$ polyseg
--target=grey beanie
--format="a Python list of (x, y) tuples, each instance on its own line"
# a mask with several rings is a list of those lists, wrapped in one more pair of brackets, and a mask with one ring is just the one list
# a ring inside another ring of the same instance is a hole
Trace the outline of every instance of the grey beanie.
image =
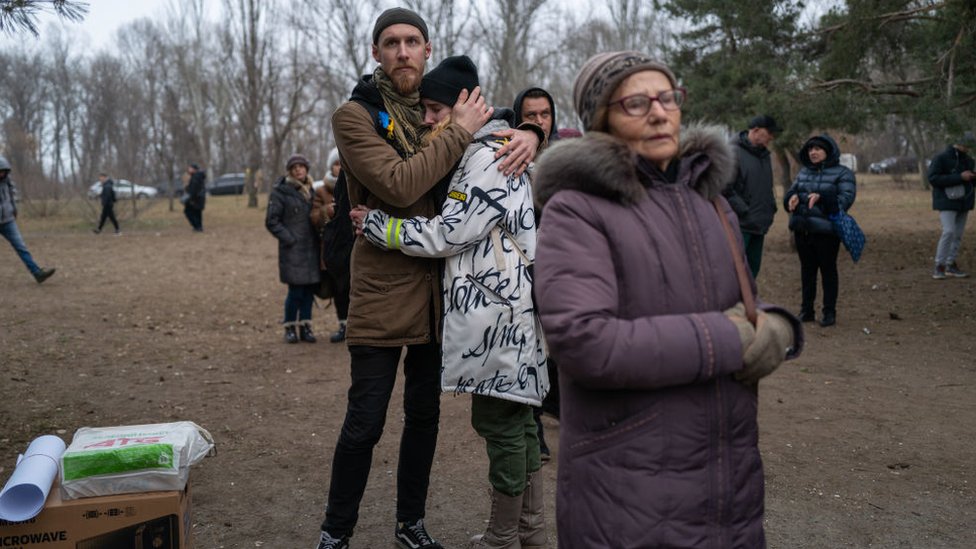
[(586, 61), (577, 75), (573, 90), (575, 108), (582, 122), (585, 131), (595, 130), (606, 131), (606, 112), (607, 104), (614, 91), (624, 79), (635, 73), (647, 70), (659, 71), (667, 77), (673, 88), (677, 88), (677, 80), (668, 66), (644, 54), (634, 51), (619, 51), (597, 54)]
[(12, 169), (11, 165), (10, 164), (5, 157), (1, 156), (0, 157), (0, 171), (11, 171)]
[(959, 145), (968, 148), (976, 148), (976, 135), (970, 131), (966, 131), (956, 139), (955, 145)]
[(395, 24), (407, 24), (415, 27), (420, 30), (426, 42), (429, 42), (429, 36), (427, 24), (421, 16), (412, 10), (397, 7), (388, 9), (381, 14), (377, 19), (374, 25), (372, 36), (373, 44), (377, 46), (380, 35), (384, 29)]
[(303, 165), (308, 171), (310, 168), (310, 164), (306, 157), (300, 154), (293, 154), (288, 160), (286, 164), (286, 171), (290, 171), (295, 165)]

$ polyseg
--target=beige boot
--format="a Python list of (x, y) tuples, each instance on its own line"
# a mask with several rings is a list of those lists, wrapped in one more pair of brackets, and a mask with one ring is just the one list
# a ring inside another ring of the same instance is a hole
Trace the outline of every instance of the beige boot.
[(471, 540), (476, 548), (493, 549), (521, 549), (519, 538), (519, 518), (522, 506), (523, 493), (517, 496), (508, 496), (493, 488), (491, 512), (488, 525), (484, 534), (474, 536)]
[(518, 535), (522, 549), (544, 549), (548, 544), (544, 515), (544, 497), (542, 471), (540, 470), (529, 475), (526, 489), (523, 495), (521, 511), (518, 528)]

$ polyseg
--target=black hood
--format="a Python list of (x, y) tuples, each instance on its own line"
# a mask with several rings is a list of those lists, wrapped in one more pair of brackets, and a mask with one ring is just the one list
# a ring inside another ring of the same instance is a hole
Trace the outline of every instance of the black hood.
[(373, 74), (368, 74), (362, 76), (355, 86), (350, 98), (351, 101), (359, 101), (368, 103), (382, 108), (384, 104), (382, 98), (380, 91), (373, 81)]
[(552, 96), (544, 89), (537, 87), (530, 87), (520, 92), (517, 96), (514, 102), (515, 123), (512, 127), (516, 127), (523, 122), (522, 111), (522, 106), (523, 100), (526, 94), (533, 91), (538, 91), (544, 94), (550, 105), (552, 116), (552, 125), (549, 137), (550, 142), (559, 140), (556, 113), (556, 108)]
[(840, 156), (840, 150), (835, 140), (826, 133), (812, 137), (805, 142), (798, 155), (801, 162), (808, 168), (813, 169), (818, 166), (809, 159), (809, 149), (814, 145), (822, 146), (828, 154), (826, 160), (822, 163), (822, 167), (827, 168), (835, 166), (839, 164)]

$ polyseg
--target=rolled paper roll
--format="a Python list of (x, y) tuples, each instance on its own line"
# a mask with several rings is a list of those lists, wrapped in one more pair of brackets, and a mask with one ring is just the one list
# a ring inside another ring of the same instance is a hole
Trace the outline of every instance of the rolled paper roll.
[(59, 469), (59, 461), (66, 448), (65, 442), (55, 435), (44, 435), (33, 440), (25, 453), (19, 457), (16, 468), (0, 494), (0, 518), (12, 522), (29, 520), (41, 512), (58, 473)]

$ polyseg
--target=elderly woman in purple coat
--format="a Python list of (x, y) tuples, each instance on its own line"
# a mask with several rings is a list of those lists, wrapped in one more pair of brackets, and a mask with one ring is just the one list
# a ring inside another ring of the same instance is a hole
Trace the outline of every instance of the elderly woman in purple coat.
[(681, 108), (686, 96), (668, 67), (638, 52), (614, 52), (593, 56), (581, 69), (574, 86), (574, 104), (587, 132), (584, 138), (557, 144), (544, 155), (534, 175), (537, 202), (544, 205), (535, 266), (537, 301), (550, 350), (559, 365), (562, 407), (557, 496), (559, 548), (763, 548), (764, 478), (758, 446), (757, 381), (800, 352), (802, 335), (800, 322), (785, 309), (760, 302), (754, 322), (746, 319), (743, 291), (752, 299), (756, 286), (744, 266), (741, 236), (724, 228), (720, 215), (737, 227), (735, 215), (720, 193), (735, 166), (724, 132), (709, 127), (681, 127)]

